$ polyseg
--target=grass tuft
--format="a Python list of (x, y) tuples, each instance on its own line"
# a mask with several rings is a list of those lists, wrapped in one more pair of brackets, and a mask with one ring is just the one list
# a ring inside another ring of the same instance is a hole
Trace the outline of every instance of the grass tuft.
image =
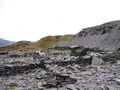
[(64, 51), (60, 50), (55, 50), (51, 52), (56, 53), (70, 53), (70, 51), (68, 50)]
[(11, 83), (10, 83), (6, 86), (14, 87), (18, 87), (20, 85), (17, 83), (13, 82)]

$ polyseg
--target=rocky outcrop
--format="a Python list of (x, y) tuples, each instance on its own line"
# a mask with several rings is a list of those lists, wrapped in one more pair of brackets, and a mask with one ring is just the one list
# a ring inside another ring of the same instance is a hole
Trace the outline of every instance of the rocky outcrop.
[(42, 63), (30, 63), (32, 64), (20, 65), (10, 65), (0, 66), (0, 76), (9, 76), (16, 75), (22, 73), (26, 73), (27, 71), (27, 73), (35, 69), (39, 68), (43, 68), (44, 66), (44, 64)]
[(115, 51), (120, 48), (120, 21), (112, 21), (114, 22), (109, 22), (98, 26), (87, 28), (84, 29), (77, 34), (70, 40), (66, 42), (61, 42), (59, 45), (59, 47), (68, 47), (76, 45), (79, 46), (83, 46), (89, 48), (98, 48), (104, 50)]

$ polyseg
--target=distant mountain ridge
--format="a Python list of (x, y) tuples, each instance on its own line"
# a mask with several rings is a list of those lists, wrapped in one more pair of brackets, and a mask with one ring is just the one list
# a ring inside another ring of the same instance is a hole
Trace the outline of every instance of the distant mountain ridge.
[(0, 38), (0, 46), (5, 45), (6, 45), (14, 43), (14, 42), (7, 40)]

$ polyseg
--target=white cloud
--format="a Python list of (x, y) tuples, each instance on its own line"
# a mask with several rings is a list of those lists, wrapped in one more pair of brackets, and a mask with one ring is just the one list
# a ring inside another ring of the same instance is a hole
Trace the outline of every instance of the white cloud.
[(70, 34), (74, 34), (78, 32), (83, 28), (96, 25), (113, 20), (115, 20), (120, 19), (120, 11), (119, 13), (120, 4), (119, 6), (120, 1), (118, 0), (0, 0), (0, 37), (3, 38), (11, 40), (19, 41), (20, 40), (28, 40), (35, 41), (45, 36), (50, 35)]

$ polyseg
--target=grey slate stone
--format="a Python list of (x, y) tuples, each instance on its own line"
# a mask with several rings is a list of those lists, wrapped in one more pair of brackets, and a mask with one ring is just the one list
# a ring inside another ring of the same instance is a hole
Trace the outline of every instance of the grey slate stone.
[(105, 62), (102, 60), (103, 59), (95, 56), (92, 58), (92, 65), (101, 65)]
[(77, 34), (70, 40), (66, 42), (61, 42), (59, 45), (59, 47), (63, 47), (78, 46), (83, 46), (87, 48), (98, 48), (102, 50), (105, 50), (114, 51), (120, 48), (120, 20), (116, 21), (114, 21), (110, 22), (100, 25), (94, 27), (86, 28), (81, 31)]

